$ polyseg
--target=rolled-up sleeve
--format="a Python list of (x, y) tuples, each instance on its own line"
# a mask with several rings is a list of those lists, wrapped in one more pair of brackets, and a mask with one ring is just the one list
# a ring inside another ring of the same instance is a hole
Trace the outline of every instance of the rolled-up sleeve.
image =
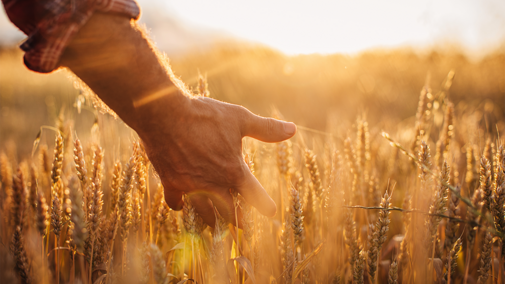
[(136, 20), (140, 17), (140, 9), (135, 0), (2, 0), (4, 7), (9, 18), (12, 22), (28, 36), (27, 40), (22, 43), (21, 48), (25, 52), (24, 59), (25, 65), (31, 70), (42, 73), (47, 73), (56, 69), (60, 57), (71, 39), (88, 20), (95, 11), (121, 14)]

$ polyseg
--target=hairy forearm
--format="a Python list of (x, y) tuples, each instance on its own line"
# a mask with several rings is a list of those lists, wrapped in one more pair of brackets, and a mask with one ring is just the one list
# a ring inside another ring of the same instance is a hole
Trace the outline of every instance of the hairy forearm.
[[(152, 103), (148, 105), (138, 106), (138, 101), (144, 101), (154, 94), (163, 94), (161, 100), (171, 100), (171, 103), (163, 103), (165, 107), (176, 107), (181, 101), (186, 100), (184, 96), (171, 80), (167, 67), (162, 62), (156, 51), (144, 34), (135, 23), (126, 17), (109, 14), (95, 13), (75, 37), (65, 51), (61, 59), (61, 65), (67, 67), (81, 79), (112, 109), (129, 125), (137, 131), (141, 129), (144, 115), (152, 111), (156, 111)], [(163, 111), (169, 112), (170, 108)]]
[(182, 195), (187, 194), (197, 211), (207, 224), (214, 225), (215, 207), (228, 222), (236, 223), (235, 216), (240, 216), (240, 210), (237, 214), (230, 191), (231, 187), (242, 195), (247, 202), (258, 209), (260, 213), (269, 216), (275, 215), (276, 205), (250, 171), (242, 156), (242, 137), (247, 136), (267, 142), (278, 142), (292, 137), (297, 130), (294, 124), (256, 116), (245, 108), (200, 96), (192, 98), (184, 94), (184, 90), (172, 76), (170, 68), (161, 62), (161, 58), (145, 36), (136, 26), (125, 17), (101, 14), (95, 14), (73, 40), (62, 58), (61, 65), (68, 67), (79, 77), (111, 108), (131, 127), (136, 130), (143, 142), (149, 159), (159, 175), (164, 187), (165, 200), (169, 206), (175, 210), (181, 209), (183, 204)]

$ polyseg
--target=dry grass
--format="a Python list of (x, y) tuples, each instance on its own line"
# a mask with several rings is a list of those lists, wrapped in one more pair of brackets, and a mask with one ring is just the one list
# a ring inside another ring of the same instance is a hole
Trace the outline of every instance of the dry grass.
[[(163, 189), (157, 176), (134, 133), (118, 121), (93, 109), (89, 101), (80, 101), (80, 115), (70, 102), (55, 115), (55, 131), (44, 127), (32, 157), (32, 139), (18, 132), (27, 131), (20, 125), (18, 130), (7, 130), (10, 126), (2, 121), (0, 127), (17, 145), (4, 138), (0, 138), (0, 278), (25, 283), (182, 283), (292, 283), (497, 283), (504, 280), (503, 268), (505, 159), (500, 134), (504, 131), (505, 119), (493, 99), (503, 99), (505, 83), (499, 80), (486, 86), (477, 75), (464, 71), (462, 77), (474, 79), (470, 82), (458, 83), (458, 73), (435, 74), (425, 83), (425, 73), (421, 63), (415, 71), (424, 75), (416, 77), (411, 73), (395, 79), (410, 80), (409, 88), (422, 91), (413, 99), (399, 98), (405, 105), (399, 107), (395, 102), (377, 107), (370, 96), (370, 79), (361, 79), (363, 91), (360, 103), (367, 111), (338, 114), (348, 118), (338, 124), (330, 118), (325, 132), (320, 120), (303, 114), (307, 111), (318, 112), (307, 104), (299, 119), (285, 106), (300, 109), (284, 97), (290, 90), (284, 90), (273, 100), (287, 101), (275, 113), (320, 129), (300, 127), (298, 135), (289, 141), (273, 145), (245, 139), (244, 156), (251, 170), (268, 191), (279, 207), (279, 215), (270, 219), (261, 216), (238, 195), (234, 196), (236, 207), (243, 211), (243, 230), (225, 223), (216, 210), (216, 228), (206, 227), (185, 195), (183, 211), (171, 211), (164, 202)], [(218, 75), (208, 73), (209, 83), (202, 77), (193, 84), (198, 95), (230, 94), (220, 82), (233, 76), (227, 71)], [(328, 57), (356, 67), (359, 61), (368, 58), (370, 70), (362, 73), (374, 74), (374, 89), (380, 90), (388, 71), (373, 64), (381, 61), (367, 54), (356, 59)], [(489, 97), (469, 99), (453, 90), (471, 83)], [(258, 62), (250, 62), (250, 57), (267, 55), (227, 55), (240, 59), (255, 80), (266, 75), (255, 73)], [(315, 79), (302, 71), (283, 78), (285, 84), (296, 84), (293, 77), (304, 75), (307, 83)], [(295, 67), (308, 58), (299, 57), (289, 60)], [(473, 71), (488, 68), (464, 61), (458, 67), (474, 64)], [(281, 57), (270, 54), (273, 66), (278, 66)], [(225, 55), (217, 53), (203, 65)], [(459, 62), (442, 57), (444, 64)], [(248, 86), (246, 79), (235, 90)], [(351, 75), (340, 73), (345, 80), (351, 80)], [(321, 62), (321, 71), (331, 69)], [(318, 102), (320, 107), (334, 99)], [(314, 86), (313, 92), (321, 91), (323, 87)], [(391, 64), (401, 66), (392, 56)], [(293, 100), (307, 100), (299, 96), (293, 96)], [(270, 83), (271, 88), (280, 90), (278, 85)], [(352, 98), (347, 108), (356, 105)]]

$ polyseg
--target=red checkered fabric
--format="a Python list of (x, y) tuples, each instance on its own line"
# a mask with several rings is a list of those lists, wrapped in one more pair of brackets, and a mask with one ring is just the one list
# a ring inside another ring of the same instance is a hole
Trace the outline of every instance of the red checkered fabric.
[(47, 73), (52, 71), (58, 67), (57, 64), (60, 57), (65, 48), (71, 39), (76, 33), (87, 21), (95, 11), (123, 14), (134, 19), (138, 19), (140, 15), (140, 9), (135, 0), (2, 0), (4, 7), (9, 18), (12, 22), (28, 36), (27, 40), (19, 47), (25, 52), (24, 59), (25, 65), (31, 70), (42, 73)]

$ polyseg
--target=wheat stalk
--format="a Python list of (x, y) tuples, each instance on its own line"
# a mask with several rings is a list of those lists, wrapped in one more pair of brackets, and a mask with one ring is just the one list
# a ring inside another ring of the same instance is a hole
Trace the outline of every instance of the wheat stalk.
[(399, 283), (398, 280), (398, 264), (396, 260), (392, 262), (389, 271), (388, 280), (388, 284), (395, 284)]
[(79, 179), (81, 183), (81, 188), (83, 191), (86, 189), (87, 181), (88, 183), (87, 176), (87, 172), (82, 145), (79, 139), (77, 137), (74, 143), (74, 161), (77, 174), (77, 176)]
[(353, 274), (353, 284), (363, 284), (364, 282), (364, 272), (365, 266), (366, 252), (362, 250), (361, 250), (358, 256), (354, 265)]
[(195, 209), (187, 195), (183, 195), (184, 206), (183, 207), (183, 220), (184, 226), (187, 232), (192, 236), (199, 236), (201, 233), (203, 226), (203, 221), (199, 215), (197, 214)]
[(467, 184), (467, 188), (469, 189), (470, 194), (473, 194), (477, 186), (479, 173), (477, 170), (477, 159), (476, 159), (474, 151), (475, 151), (473, 146), (468, 146), (466, 150), (467, 155), (467, 165), (466, 178), (465, 180)]
[(390, 213), (389, 209), (392, 204), (391, 203), (392, 192), (388, 194), (387, 190), (380, 203), (380, 207), (385, 208), (379, 212), (379, 216), (378, 220), (375, 225), (376, 226), (371, 226), (371, 235), (369, 239), (369, 248), (367, 253), (368, 259), (368, 271), (370, 278), (373, 284), (375, 277), (375, 272), (376, 274), (378, 260), (382, 246), (387, 239), (387, 233), (389, 229), (390, 219), (389, 217)]
[[(447, 209), (447, 200), (449, 192), (448, 187), (444, 185), (449, 183), (450, 175), (450, 168), (445, 160), (443, 164), (441, 170), (440, 177), (442, 181), (438, 186), (438, 187), (429, 209), (429, 214), (444, 214)], [(430, 215), (426, 223), (426, 228), (428, 232), (428, 236), (426, 246), (430, 248), (433, 244), (441, 218), (434, 215)]]
[(317, 164), (316, 155), (311, 150), (307, 149), (305, 151), (305, 164), (308, 171), (312, 186), (315, 192), (317, 198), (320, 199), (322, 196), (323, 191), (320, 174), (319, 169)]
[(116, 205), (118, 201), (119, 193), (121, 184), (122, 174), (122, 166), (120, 161), (116, 161), (114, 165), (114, 167), (112, 175), (110, 189), (111, 189), (110, 208), (113, 212), (116, 208)]
[(147, 248), (147, 253), (150, 259), (153, 273), (153, 277), (156, 284), (164, 284), (168, 283), (168, 278), (166, 270), (166, 264), (161, 251), (160, 250), (155, 244), (150, 244)]
[(457, 268), (457, 264), (458, 254), (461, 248), (462, 243), (460, 238), (458, 238), (456, 242), (454, 244), (450, 252), (449, 251), (447, 262), (445, 267), (446, 271), (444, 275), (443, 279), (446, 283), (449, 282), (452, 275), (456, 269)]
[(491, 267), (491, 256), (492, 246), (493, 242), (491, 233), (487, 232), (485, 239), (483, 242), (482, 249), (480, 257), (480, 266), (478, 272), (479, 272), (479, 276), (477, 282), (479, 284), (483, 284), (487, 283), (487, 280), (489, 276), (489, 271)]
[(163, 195), (160, 203), (157, 208), (157, 212), (156, 216), (158, 223), (158, 231), (156, 237), (156, 244), (159, 237), (162, 228), (169, 217), (170, 210), (167, 204), (166, 204), (164, 196)]
[[(445, 230), (444, 250), (448, 253), (451, 249), (453, 245), (456, 241), (458, 237), (457, 235), (459, 228), (459, 223), (451, 219), (448, 219)], [(448, 201), (448, 217), (459, 217), (460, 212), (459, 199), (456, 195), (451, 193), (450, 197)], [(460, 192), (460, 187), (456, 187), (457, 192)]]
[(22, 229), (24, 226), (24, 215), (26, 204), (26, 190), (23, 173), (20, 168), (18, 168), (16, 174), (13, 178), (12, 187), (12, 199), (11, 212), (13, 228), (19, 227)]
[(277, 143), (277, 166), (280, 174), (284, 176), (290, 174), (291, 169), (293, 165), (292, 149), (292, 145), (291, 141), (287, 140), (279, 143)]
[(37, 207), (38, 192), (37, 173), (35, 165), (32, 163), (30, 166), (30, 181), (28, 193), (28, 207), (29, 205), (31, 215), (34, 216), (36, 215)]
[(453, 121), (454, 115), (454, 105), (450, 102), (448, 102), (446, 108), (444, 123), (440, 133), (440, 137), (437, 142), (436, 147), (435, 164), (440, 167), (440, 161), (448, 160), (448, 154), (451, 140), (454, 135), (454, 125)]
[(25, 284), (32, 283), (31, 266), (28, 259), (24, 244), (24, 240), (22, 234), (21, 226), (17, 226), (14, 231), (10, 245), (10, 249), (14, 256), (15, 262), (15, 270), (19, 277), (20, 283)]
[(77, 251), (82, 252), (84, 247), (84, 243), (87, 238), (88, 231), (86, 227), (85, 218), (84, 212), (82, 206), (82, 193), (78, 189), (77, 181), (74, 179), (70, 181), (70, 197), (72, 208), (72, 213), (70, 218), (74, 226), (72, 233), (72, 243)]
[(292, 201), (291, 210), (291, 226), (293, 230), (295, 246), (301, 246), (303, 241), (305, 237), (305, 233), (303, 221), (303, 210), (298, 190), (294, 187), (291, 187), (291, 203)]
[(481, 158), (480, 167), (480, 189), (483, 195), (482, 197), (483, 199), (483, 208), (484, 208), (488, 211), (490, 210), (490, 206), (492, 202), (491, 198), (492, 192), (492, 184), (491, 165), (488, 159), (487, 160), (484, 156)]
[(46, 228), (49, 224), (48, 206), (46, 202), (46, 200), (42, 192), (39, 192), (37, 197), (37, 201), (36, 222), (36, 226), (39, 232), (42, 236), (44, 236), (46, 232)]
[(350, 256), (349, 261), (352, 267), (354, 267), (354, 264), (357, 260), (359, 256), (359, 249), (357, 241), (356, 229), (356, 225), (354, 221), (353, 220), (353, 216), (352, 212), (349, 208), (346, 212), (345, 219), (345, 228), (344, 232), (345, 238), (345, 242), (349, 249)]
[(56, 183), (60, 180), (62, 171), (63, 161), (63, 137), (58, 133), (55, 140), (55, 145), (53, 163), (51, 173), (52, 187), (54, 187)]
[[(493, 193), (491, 207), (491, 211), (493, 215), (495, 228), (498, 232), (505, 233), (505, 208), (504, 210), (505, 202), (505, 177), (503, 160), (496, 166), (495, 175), (495, 180), (493, 188)], [(500, 146), (500, 151), (502, 148)]]

